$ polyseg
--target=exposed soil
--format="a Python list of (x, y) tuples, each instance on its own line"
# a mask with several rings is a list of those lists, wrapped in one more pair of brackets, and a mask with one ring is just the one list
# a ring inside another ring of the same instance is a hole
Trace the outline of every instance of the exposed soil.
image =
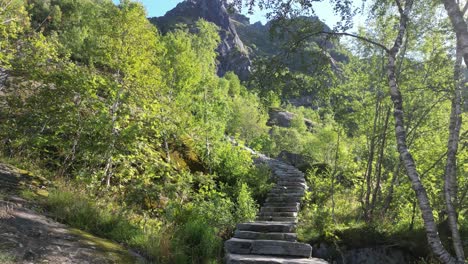
[(91, 263), (144, 263), (144, 259), (121, 246), (117, 243), (97, 237), (85, 232), (71, 228), (52, 219), (33, 201), (22, 199), (19, 194), (25, 190), (33, 190), (40, 193), (46, 189), (44, 179), (33, 177), (19, 170), (0, 163), (0, 263), (78, 263), (82, 264)]

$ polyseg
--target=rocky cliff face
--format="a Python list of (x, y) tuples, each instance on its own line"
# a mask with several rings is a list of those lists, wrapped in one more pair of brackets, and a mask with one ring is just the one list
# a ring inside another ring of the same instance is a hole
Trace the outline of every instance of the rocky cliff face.
[(236, 28), (233, 23), (227, 10), (225, 1), (221, 0), (186, 0), (178, 5), (161, 17), (155, 18), (150, 18), (151, 22), (157, 25), (162, 32), (166, 32), (172, 29), (178, 23), (192, 24), (199, 19), (202, 18), (217, 25), (220, 29), (221, 42), (217, 49), (219, 62), (218, 67), (218, 75), (223, 76), (226, 72), (231, 71), (235, 72), (241, 80), (245, 80), (249, 77), (251, 62), (247, 50), (237, 33)]
[[(226, 0), (185, 0), (161, 17), (154, 18), (150, 18), (151, 22), (157, 25), (160, 30), (164, 33), (173, 29), (180, 23), (192, 25), (199, 19), (202, 18), (217, 25), (220, 29), (221, 42), (217, 50), (218, 54), (218, 75), (223, 76), (226, 72), (231, 71), (235, 72), (241, 80), (247, 80), (250, 74), (250, 68), (253, 60), (257, 57), (263, 57), (270, 58), (279, 54), (291, 36), (287, 36), (272, 38), (270, 34), (273, 24), (271, 21), (264, 25), (258, 22), (251, 25), (249, 18), (241, 14), (228, 10)], [(293, 55), (288, 57), (284, 64), (292, 71), (301, 71), (307, 73), (312, 71), (322, 56), (309, 52), (311, 46), (317, 47), (320, 46), (330, 63), (346, 60), (345, 56), (336, 51), (334, 44), (324, 36), (320, 36), (311, 39), (304, 49), (296, 51)], [(298, 28), (300, 24), (308, 23), (307, 26), (317, 28), (318, 31), (325, 31), (330, 30), (325, 24), (315, 17), (300, 17), (296, 19), (298, 23), (291, 23), (293, 29)]]

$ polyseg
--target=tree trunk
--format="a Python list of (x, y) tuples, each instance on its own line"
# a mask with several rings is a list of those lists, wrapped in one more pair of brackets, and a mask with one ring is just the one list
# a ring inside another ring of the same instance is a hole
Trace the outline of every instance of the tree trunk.
[(459, 6), (455, 0), (443, 0), (444, 6), (448, 14), (450, 20), (455, 31), (457, 35), (457, 38), (460, 44), (460, 48), (462, 52), (462, 55), (464, 59), (465, 65), (468, 65), (468, 27), (466, 21), (464, 20), (463, 13), (460, 9)]
[(373, 163), (375, 152), (375, 145), (377, 121), (379, 117), (379, 113), (380, 103), (379, 98), (376, 98), (375, 113), (373, 124), (373, 127), (371, 137), (370, 135), (371, 140), (370, 145), (369, 156), (367, 164), (366, 177), (366, 185), (365, 206), (364, 211), (365, 209), (365, 213), (364, 215), (366, 222), (369, 222), (371, 217), (370, 214), (370, 198), (372, 191), (372, 177)]
[(458, 149), (458, 143), (460, 134), (461, 118), (461, 84), (460, 80), (461, 74), (461, 57), (463, 57), (466, 66), (468, 64), (468, 27), (464, 17), (464, 12), (466, 12), (466, 6), (462, 11), (456, 1), (452, 0), (443, 0), (444, 6), (447, 12), (457, 37), (457, 59), (455, 73), (456, 86), (452, 103), (452, 108), (450, 120), (447, 160), (445, 175), (444, 190), (450, 229), (452, 234), (453, 244), (457, 257), (458, 261), (464, 263), (464, 254), (457, 224), (457, 219), (456, 210), (454, 206), (456, 199), (457, 188), (456, 177), (456, 156)]
[(379, 151), (376, 169), (376, 184), (372, 197), (370, 215), (372, 219), (377, 200), (378, 195), (379, 196), (381, 180), (382, 163), (383, 161), (384, 153), (386, 142), (386, 137), (389, 119), (391, 111), (391, 110), (392, 109), (388, 108), (385, 119), (384, 128), (381, 135), (381, 145)]
[(412, 231), (414, 227), (415, 218), (416, 214), (416, 200), (413, 200), (412, 205), (412, 213), (410, 225), (408, 229), (410, 231)]
[(453, 245), (458, 261), (463, 263), (465, 259), (464, 253), (457, 222), (456, 203), (457, 205), (457, 186), (456, 163), (462, 118), (461, 115), (462, 111), (461, 108), (462, 88), (465, 82), (462, 79), (461, 72), (462, 60), (460, 43), (457, 41), (456, 63), (454, 72), (455, 86), (454, 92), (452, 100), (450, 120), (449, 131), (449, 136), (447, 148), (447, 160), (445, 169), (444, 192), (446, 207), (447, 210), (449, 227), (451, 232)]
[(337, 164), (339, 157), (340, 136), (340, 130), (338, 130), (337, 133), (337, 142), (335, 154), (334, 167), (333, 171), (331, 175), (332, 179), (331, 180), (331, 190), (332, 210), (332, 218), (335, 224), (337, 223), (335, 215), (335, 200), (334, 196), (335, 192), (335, 180), (338, 169)]
[(391, 183), (388, 189), (388, 193), (386, 198), (384, 204), (382, 211), (382, 217), (384, 217), (390, 207), (391, 204), (393, 199), (394, 187), (396, 184), (398, 180), (398, 177), (400, 173), (401, 165), (401, 161), (399, 161), (393, 173), (393, 177), (392, 178)]
[(108, 151), (107, 155), (107, 159), (104, 171), (104, 173), (106, 180), (106, 186), (110, 188), (111, 182), (111, 180), (113, 173), (112, 169), (113, 165), (113, 156), (118, 135), (117, 126), (116, 128), (117, 116), (118, 118), (117, 113), (119, 109), (120, 105), (120, 99), (121, 95), (123, 92), (123, 86), (118, 92), (116, 96), (116, 98), (110, 110), (111, 118), (111, 137), (112, 137), (110, 145)]
[(428, 241), (433, 253), (444, 263), (456, 263), (456, 261), (447, 251), (442, 244), (438, 232), (427, 193), (421, 181), (418, 173), (416, 169), (416, 165), (412, 156), (408, 149), (406, 142), (406, 131), (404, 125), (404, 117), (402, 96), (397, 82), (396, 73), (396, 58), (402, 44), (403, 38), (405, 34), (408, 21), (408, 17), (413, 5), (413, 0), (409, 0), (405, 2), (405, 7), (403, 8), (398, 0), (397, 2), (400, 13), (400, 21), (398, 33), (393, 46), (390, 50), (388, 58), (388, 64), (387, 73), (389, 82), (391, 98), (394, 105), (395, 131), (398, 149), (401, 158), (416, 195), (422, 215)]

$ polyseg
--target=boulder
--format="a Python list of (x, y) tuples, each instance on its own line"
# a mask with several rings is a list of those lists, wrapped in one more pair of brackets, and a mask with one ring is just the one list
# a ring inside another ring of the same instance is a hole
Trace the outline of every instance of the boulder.
[(299, 169), (300, 171), (305, 172), (310, 169), (314, 167), (313, 166), (311, 162), (311, 158), (301, 154), (292, 153), (287, 151), (281, 151), (277, 158)]

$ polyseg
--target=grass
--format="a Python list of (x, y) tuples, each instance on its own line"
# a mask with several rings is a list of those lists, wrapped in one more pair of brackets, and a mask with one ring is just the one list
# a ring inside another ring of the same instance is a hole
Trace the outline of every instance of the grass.
[[(143, 221), (134, 214), (118, 209), (116, 205), (108, 201), (106, 206), (93, 200), (83, 191), (77, 191), (76, 185), (73, 190), (67, 185), (62, 185), (50, 191), (48, 196), (44, 201), (47, 210), (58, 220), (85, 231), (122, 243), (138, 250), (156, 263), (218, 263), (222, 254), (222, 244), (214, 229), (201, 219), (190, 219), (184, 224), (179, 226), (163, 225), (159, 221), (147, 219)], [(93, 243), (112, 251), (121, 252), (121, 247), (113, 248), (113, 244), (109, 244), (96, 238), (92, 238)]]
[(12, 264), (16, 263), (16, 257), (6, 252), (0, 250), (0, 263), (5, 264)]
[[(0, 162), (26, 168), (28, 170), (21, 170), (9, 165), (14, 170), (21, 176), (24, 181), (17, 193), (26, 200), (33, 201), (35, 205), (39, 205), (39, 210), (45, 210), (49, 216), (58, 221), (73, 227), (72, 232), (82, 238), (84, 242), (91, 244), (109, 253), (109, 259), (121, 258), (115, 263), (135, 263), (134, 259), (125, 249), (123, 245), (135, 249), (148, 258), (156, 263), (220, 263), (222, 255), (222, 242), (216, 228), (199, 219), (194, 219), (190, 214), (181, 222), (176, 224), (142, 215), (121, 204), (102, 194), (98, 197), (83, 185), (76, 181), (66, 181), (55, 178), (52, 173), (44, 170), (30, 161), (26, 161), (26, 165), (23, 160), (0, 157)], [(37, 177), (46, 174), (47, 178)], [(0, 259), (0, 263), (7, 263), (7, 262)], [(42, 187), (46, 184), (46, 188)]]

